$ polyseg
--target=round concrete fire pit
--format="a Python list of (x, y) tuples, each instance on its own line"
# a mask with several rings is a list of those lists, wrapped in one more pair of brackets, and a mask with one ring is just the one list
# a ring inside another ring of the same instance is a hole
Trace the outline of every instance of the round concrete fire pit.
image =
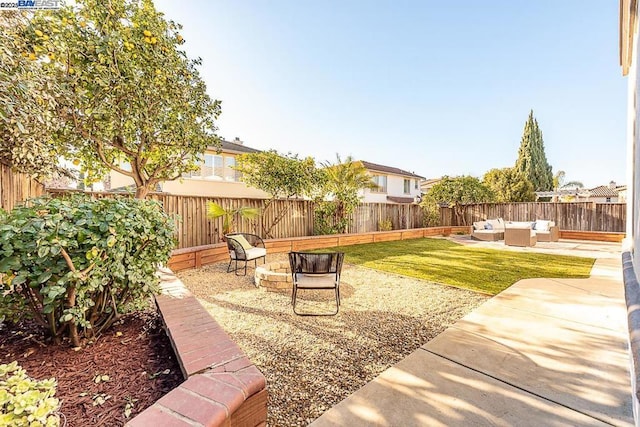
[(277, 261), (258, 266), (255, 270), (255, 285), (269, 291), (290, 290), (292, 286), (292, 280), (290, 270), (290, 266), (288, 261)]

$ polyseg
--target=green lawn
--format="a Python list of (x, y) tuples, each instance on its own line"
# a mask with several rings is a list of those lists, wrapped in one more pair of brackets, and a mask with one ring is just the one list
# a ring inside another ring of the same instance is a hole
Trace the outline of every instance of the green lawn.
[(346, 246), (332, 249), (345, 252), (345, 262), (364, 266), (375, 269), (423, 279), (430, 281), (495, 295), (521, 279), (542, 277), (547, 278), (587, 278), (595, 260), (591, 258), (576, 257), (469, 247), (443, 239), (424, 238), (408, 240)]

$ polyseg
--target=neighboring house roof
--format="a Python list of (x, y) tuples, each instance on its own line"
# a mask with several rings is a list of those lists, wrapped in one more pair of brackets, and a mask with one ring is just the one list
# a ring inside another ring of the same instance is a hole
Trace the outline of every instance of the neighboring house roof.
[(422, 191), (426, 193), (428, 191), (435, 185), (442, 181), (442, 178), (432, 178), (430, 179), (425, 179), (420, 182), (420, 186), (421, 190)]
[(611, 188), (607, 186), (602, 185), (591, 189), (589, 191), (591, 197), (618, 197), (618, 192), (621, 191), (616, 188)]
[(535, 192), (537, 197), (543, 197), (564, 196), (573, 196), (577, 197), (588, 198), (589, 194), (588, 190), (576, 188), (570, 189), (561, 189), (554, 191), (539, 191)]
[(414, 173), (403, 170), (398, 168), (381, 165), (365, 161), (359, 160), (365, 168), (372, 171), (387, 173), (415, 178), (423, 179), (425, 178)]
[[(221, 141), (220, 151), (225, 152), (237, 154), (252, 153), (260, 152), (261, 151), (244, 145), (239, 139), (236, 139), (235, 142), (232, 142), (224, 140)], [(211, 147), (212, 150), (217, 150), (217, 148)]]
[(391, 202), (398, 203), (414, 203), (415, 201), (416, 200), (412, 197), (402, 197), (390, 196), (386, 196), (386, 199)]

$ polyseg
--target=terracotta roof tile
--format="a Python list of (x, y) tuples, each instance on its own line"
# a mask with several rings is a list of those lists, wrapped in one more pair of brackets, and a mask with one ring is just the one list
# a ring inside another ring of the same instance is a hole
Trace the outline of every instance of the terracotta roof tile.
[(616, 189), (612, 189), (608, 186), (606, 186), (602, 185), (604, 186), (599, 186), (589, 190), (590, 196), (593, 197), (618, 197), (618, 191), (620, 191)]

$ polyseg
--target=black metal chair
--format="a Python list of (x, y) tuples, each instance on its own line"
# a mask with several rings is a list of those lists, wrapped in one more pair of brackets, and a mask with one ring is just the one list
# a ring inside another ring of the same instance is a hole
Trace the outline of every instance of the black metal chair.
[[(233, 271), (239, 276), (238, 261), (244, 261), (244, 275), (246, 275), (248, 261), (254, 260), (254, 267), (257, 267), (257, 260), (261, 258), (263, 259), (263, 263), (266, 262), (266, 249), (263, 241), (258, 235), (247, 233), (233, 233), (225, 236), (230, 257), (230, 262), (227, 269), (227, 273)], [(235, 268), (231, 271), (231, 265), (235, 260)]]
[[(338, 313), (340, 304), (340, 292), (339, 288), (340, 282), (341, 270), (345, 254), (340, 252), (322, 253), (290, 252), (289, 257), (293, 284), (292, 289), (292, 303), (294, 313), (298, 315), (335, 315)], [(321, 289), (334, 290), (336, 299), (336, 308), (335, 312), (326, 314), (300, 313), (296, 311), (297, 294), (299, 289), (308, 289), (316, 290)]]

